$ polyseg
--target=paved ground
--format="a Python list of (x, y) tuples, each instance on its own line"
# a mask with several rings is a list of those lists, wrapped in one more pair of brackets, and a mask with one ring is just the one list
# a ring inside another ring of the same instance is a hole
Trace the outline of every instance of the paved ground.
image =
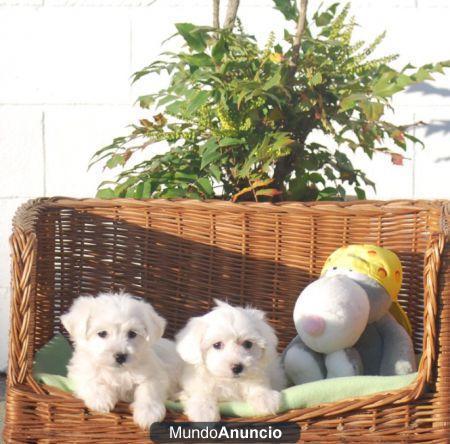
[(2, 438), (1, 438), (3, 427), (4, 410), (5, 386), (5, 376), (2, 374), (0, 374), (0, 442), (2, 442)]

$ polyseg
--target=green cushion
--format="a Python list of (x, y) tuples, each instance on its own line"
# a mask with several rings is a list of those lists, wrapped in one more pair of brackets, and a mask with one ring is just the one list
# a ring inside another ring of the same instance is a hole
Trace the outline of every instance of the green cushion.
[[(417, 373), (401, 376), (359, 376), (328, 379), (295, 386), (283, 390), (283, 402), (279, 413), (292, 409), (312, 407), (322, 404), (369, 395), (379, 392), (388, 392), (406, 387), (416, 379)], [(50, 342), (42, 347), (36, 354), (33, 373), (36, 380), (47, 385), (69, 392), (73, 391), (73, 384), (67, 376), (66, 366), (72, 354), (71, 346), (64, 336), (56, 335)], [(220, 404), (220, 410), (223, 416), (250, 417), (256, 416), (251, 407), (246, 402), (225, 402)], [(176, 411), (182, 411), (181, 403), (169, 401), (166, 404), (169, 409)]]

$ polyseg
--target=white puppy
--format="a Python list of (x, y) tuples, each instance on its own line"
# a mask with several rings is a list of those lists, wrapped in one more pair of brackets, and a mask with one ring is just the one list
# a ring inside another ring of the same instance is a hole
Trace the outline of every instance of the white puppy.
[(134, 422), (142, 428), (149, 428), (152, 423), (163, 420), (166, 411), (164, 403), (177, 389), (176, 382), (181, 370), (182, 362), (176, 351), (174, 343), (162, 338), (166, 321), (156, 313), (152, 306), (140, 299), (127, 294), (102, 294), (96, 297), (83, 296), (76, 299), (68, 313), (61, 316), (61, 320), (74, 343), (75, 350), (68, 366), (68, 376), (73, 380), (75, 395), (84, 401), (88, 408), (101, 412), (110, 412), (119, 400), (132, 403), (133, 416)]
[(191, 421), (220, 421), (218, 402), (240, 400), (249, 402), (257, 415), (274, 414), (280, 408), (281, 395), (279, 391), (284, 387), (285, 378), (276, 349), (277, 345), (277, 338), (273, 330), (266, 322), (262, 311), (250, 308), (234, 307), (224, 302), (216, 301), (217, 306), (210, 312), (203, 316), (190, 319), (186, 326), (177, 336), (177, 350), (186, 363), (181, 378), (182, 391), (180, 398), (184, 406), (186, 414)]

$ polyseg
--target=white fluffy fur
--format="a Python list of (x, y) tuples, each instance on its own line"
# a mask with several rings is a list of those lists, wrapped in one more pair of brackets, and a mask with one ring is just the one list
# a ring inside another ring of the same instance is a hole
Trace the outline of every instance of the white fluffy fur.
[[(102, 294), (96, 297), (82, 296), (75, 300), (69, 312), (61, 317), (62, 323), (70, 335), (75, 347), (73, 356), (68, 366), (68, 375), (73, 380), (76, 396), (83, 400), (88, 408), (101, 412), (110, 412), (118, 401), (131, 402), (134, 422), (142, 428), (149, 428), (153, 422), (161, 421), (165, 415), (165, 400), (177, 390), (177, 380), (181, 370), (182, 362), (175, 349), (175, 343), (162, 338), (166, 322), (153, 308), (150, 304), (126, 294)], [(128, 355), (126, 361), (121, 364), (116, 361), (117, 352)], [(129, 337), (129, 331), (136, 333), (136, 337)], [(106, 337), (100, 337), (99, 332), (106, 332)]]
[[(276, 349), (277, 338), (273, 330), (266, 322), (262, 311), (250, 308), (234, 307), (224, 302), (216, 301), (217, 306), (210, 312), (203, 316), (190, 319), (187, 325), (177, 336), (177, 350), (186, 363), (181, 378), (182, 392), (180, 398), (184, 405), (188, 418), (193, 421), (218, 421), (220, 417), (218, 402), (239, 400), (248, 401), (258, 415), (274, 414), (280, 406), (281, 396), (279, 391), (285, 386), (285, 378)], [(239, 375), (233, 374), (232, 367), (240, 364), (244, 370)], [(245, 341), (251, 341), (251, 348), (244, 348)], [(218, 343), (223, 344), (219, 350), (213, 346)]]

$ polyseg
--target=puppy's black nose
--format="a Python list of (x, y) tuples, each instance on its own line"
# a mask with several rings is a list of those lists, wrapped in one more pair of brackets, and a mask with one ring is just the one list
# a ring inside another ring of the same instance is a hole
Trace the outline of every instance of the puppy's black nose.
[(231, 369), (233, 373), (233, 374), (237, 375), (243, 372), (244, 366), (240, 363), (236, 364), (234, 364)]
[(127, 354), (123, 353), (117, 353), (113, 356), (115, 356), (115, 359), (118, 364), (122, 364), (126, 362), (127, 358)]

